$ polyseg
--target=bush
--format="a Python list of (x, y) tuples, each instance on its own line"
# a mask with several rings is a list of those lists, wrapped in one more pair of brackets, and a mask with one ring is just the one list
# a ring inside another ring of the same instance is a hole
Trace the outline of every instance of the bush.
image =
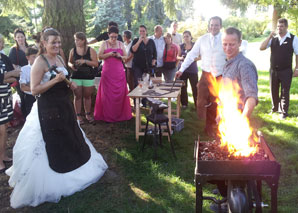
[(243, 39), (248, 40), (249, 40), (263, 36), (268, 24), (270, 21), (268, 17), (264, 18), (265, 17), (258, 19), (258, 17), (257, 17), (254, 19), (250, 19), (243, 17), (233, 17), (235, 16), (227, 18), (223, 22), (223, 27), (226, 28), (232, 26), (230, 27), (235, 27), (242, 31), (242, 33)]

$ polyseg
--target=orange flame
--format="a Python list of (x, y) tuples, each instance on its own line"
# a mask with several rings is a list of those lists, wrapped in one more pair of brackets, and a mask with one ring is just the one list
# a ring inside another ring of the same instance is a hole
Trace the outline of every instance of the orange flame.
[(212, 89), (211, 93), (218, 96), (220, 103), (217, 110), (220, 118), (219, 125), (219, 133), (221, 137), (221, 147), (227, 147), (230, 154), (234, 156), (249, 156), (255, 154), (257, 150), (256, 145), (253, 144), (251, 139), (253, 138), (252, 129), (249, 122), (248, 118), (242, 114), (241, 110), (238, 109), (239, 104), (241, 104), (239, 92), (240, 88), (236, 81), (228, 81), (225, 79), (224, 83), (218, 83), (215, 78), (209, 79), (212, 84)]

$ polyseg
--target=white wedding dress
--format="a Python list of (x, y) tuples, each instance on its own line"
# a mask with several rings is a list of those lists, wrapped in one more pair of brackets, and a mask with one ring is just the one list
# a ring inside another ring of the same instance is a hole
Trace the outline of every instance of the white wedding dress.
[[(20, 132), (13, 150), (13, 164), (10, 168), (6, 170), (6, 174), (10, 176), (9, 185), (14, 188), (10, 199), (11, 207), (16, 208), (27, 206), (36, 206), (44, 202), (58, 202), (61, 198), (61, 196), (68, 196), (84, 189), (99, 180), (105, 172), (108, 167), (101, 155), (97, 152), (88, 139), (83, 131), (82, 132), (86, 142), (88, 145), (91, 153), (91, 157), (85, 164), (74, 170), (66, 173), (58, 173), (50, 168), (40, 125), (37, 104), (35, 101), (30, 114), (26, 117), (26, 122)], [(48, 81), (50, 77), (49, 73), (46, 73), (43, 79), (43, 82)]]

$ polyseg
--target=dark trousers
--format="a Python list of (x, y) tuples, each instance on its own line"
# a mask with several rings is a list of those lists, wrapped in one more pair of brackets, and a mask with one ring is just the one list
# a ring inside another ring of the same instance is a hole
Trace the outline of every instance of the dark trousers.
[(125, 68), (126, 76), (126, 80), (129, 87), (129, 92), (131, 92), (134, 88), (134, 78), (132, 70), (132, 68)]
[[(138, 85), (138, 79), (141, 78), (142, 78), (142, 74), (146, 72), (146, 70), (137, 66), (133, 65), (132, 69), (134, 81), (134, 87), (135, 89)], [(148, 99), (144, 98), (141, 101), (144, 107), (145, 105), (146, 107), (146, 100)], [(135, 105), (135, 100), (134, 103)]]
[(145, 69), (141, 68), (137, 66), (133, 65), (132, 69), (134, 81), (134, 87), (135, 89), (138, 85), (138, 79), (141, 78), (142, 78), (142, 74), (145, 73)]
[(187, 91), (188, 83), (187, 85), (188, 80), (188, 78), (191, 85), (192, 91), (192, 93), (193, 97), (195, 106), (196, 106), (197, 100), (197, 86), (196, 88), (198, 81), (198, 75), (197, 73), (193, 73), (183, 72), (182, 76), (179, 78), (182, 80), (184, 80), (185, 84), (181, 89), (181, 104), (187, 106), (188, 104), (188, 96)]
[(36, 100), (35, 97), (29, 94), (24, 93), (24, 103), (26, 110), (26, 115), (25, 113), (24, 117), (28, 117), (27, 116), (31, 111), (31, 107), (32, 109), (33, 104)]
[(216, 127), (217, 105), (216, 101), (218, 97), (216, 93), (212, 84), (212, 82), (219, 82), (221, 78), (223, 77), (219, 76), (215, 78), (211, 73), (203, 71), (199, 83), (198, 81), (197, 92), (197, 114), (199, 119), (207, 121), (206, 122), (205, 131), (212, 131)]
[(155, 76), (158, 77), (162, 77), (163, 68), (161, 67), (156, 67), (155, 70)]
[[(292, 78), (293, 73), (291, 68), (288, 69), (279, 71), (278, 71), (271, 69), (270, 70), (270, 85), (271, 93), (272, 111), (278, 111), (279, 107), (282, 113), (287, 116), (288, 114), (289, 103), (290, 97), (290, 90)], [(279, 90), (281, 86), (281, 91), (279, 96)]]

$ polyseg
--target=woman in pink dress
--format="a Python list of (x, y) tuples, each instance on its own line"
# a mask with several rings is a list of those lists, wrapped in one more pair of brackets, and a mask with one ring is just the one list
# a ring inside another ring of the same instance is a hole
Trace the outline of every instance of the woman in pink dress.
[(127, 57), (125, 49), (123, 43), (117, 40), (117, 38), (119, 31), (117, 27), (111, 27), (108, 32), (110, 38), (102, 44), (99, 50), (98, 58), (104, 60), (100, 83), (99, 85), (94, 111), (94, 120), (102, 120), (108, 122), (115, 122), (129, 120), (132, 118), (131, 108), (130, 103), (128, 95), (127, 97), (128, 91), (126, 81), (125, 73), (122, 61), (123, 59), (125, 61)]

